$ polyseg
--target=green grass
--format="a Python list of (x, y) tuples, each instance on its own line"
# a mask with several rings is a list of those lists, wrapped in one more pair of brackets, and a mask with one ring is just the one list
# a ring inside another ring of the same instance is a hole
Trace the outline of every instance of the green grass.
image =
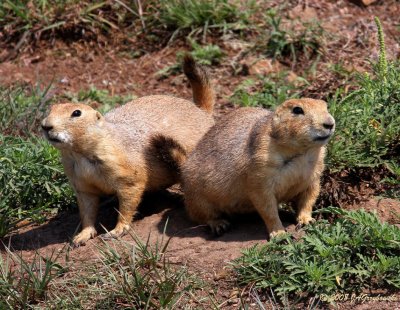
[[(68, 251), (64, 254), (52, 255), (44, 257), (37, 253), (31, 262), (27, 262), (13, 252), (7, 251), (5, 258), (0, 260), (0, 308), (5, 309), (14, 309), (18, 308), (27, 309), (36, 308), (69, 309), (73, 308), (86, 309), (159, 309), (184, 308), (191, 305), (196, 308), (202, 308), (212, 298), (206, 293), (200, 293), (206, 288), (205, 284), (195, 276), (189, 273), (185, 266), (176, 266), (170, 263), (167, 257), (168, 240), (158, 240), (151, 246), (149, 241), (150, 235), (145, 242), (131, 234), (132, 240), (126, 241), (119, 241), (115, 240), (98, 246), (99, 257), (88, 262), (80, 262), (79, 266), (70, 260)], [(195, 298), (196, 291), (200, 294)], [(14, 264), (18, 268), (11, 268)]]
[(297, 85), (298, 83), (304, 85), (308, 83), (304, 78), (298, 77), (296, 81), (291, 82), (287, 81), (288, 72), (281, 71), (277, 74), (272, 74), (268, 77), (260, 77), (256, 80), (252, 79), (245, 80), (235, 91), (231, 99), (237, 105), (248, 107), (255, 107), (260, 106), (266, 108), (274, 108), (288, 99), (293, 98), (299, 98), (301, 94), (302, 88)]
[(242, 28), (246, 24), (251, 13), (251, 8), (252, 6), (250, 1), (246, 1), (246, 10), (241, 10), (238, 2), (225, 0), (201, 0), (197, 1), (193, 0), (161, 0), (158, 8), (159, 14), (159, 23), (176, 32), (188, 30), (194, 31), (199, 29), (206, 33), (209, 28), (219, 29), (230, 28)]
[(77, 40), (81, 38), (88, 40), (94, 40), (103, 34), (107, 36), (115, 34), (114, 38), (123, 38), (145, 34), (145, 37), (150, 38), (161, 31), (167, 32), (171, 40), (179, 33), (202, 32), (204, 36), (208, 33), (214, 33), (216, 29), (220, 31), (244, 29), (251, 15), (252, 1), (241, 3), (235, 1), (221, 0), (186, 0), (138, 1), (134, 0), (114, 1), (88, 0), (83, 1), (73, 0), (57, 0), (53, 1), (43, 0), (5, 0), (0, 2), (0, 28), (4, 30), (5, 41), (9, 42), (21, 40), (21, 44), (41, 38), (46, 39), (57, 37), (68, 40)]
[(99, 104), (98, 110), (103, 114), (116, 107), (124, 104), (134, 99), (136, 97), (132, 95), (120, 96), (122, 95), (117, 95), (111, 96), (108, 90), (100, 90), (93, 86), (86, 90), (80, 90), (77, 94), (71, 93), (66, 93), (57, 100), (63, 101), (67, 100), (74, 103), (94, 104)]
[(263, 246), (257, 246), (244, 250), (242, 257), (233, 262), (233, 266), (240, 284), (252, 286), (262, 290), (270, 290), (281, 298), (287, 296), (291, 299), (318, 297), (322, 294), (347, 293), (359, 293), (365, 290), (380, 288), (386, 288), (389, 292), (393, 289), (400, 289), (400, 227), (380, 222), (376, 215), (363, 210), (347, 211), (335, 208), (329, 208), (323, 212), (339, 215), (333, 224), (324, 219), (305, 227), (305, 235), (298, 240), (294, 240), (288, 235), (273, 239)]
[(316, 22), (309, 22), (305, 23), (300, 21), (291, 21), (290, 27), (283, 25), (283, 20), (281, 16), (281, 12), (274, 9), (269, 9), (266, 14), (266, 23), (267, 33), (259, 38), (260, 43), (256, 45), (256, 49), (270, 57), (276, 58), (280, 60), (289, 59), (294, 67), (299, 58), (304, 56), (306, 59), (310, 59), (313, 55), (321, 54), (324, 43), (324, 38), (325, 34), (323, 28)]
[(60, 159), (59, 152), (51, 146), (44, 139), (32, 136), (28, 139), (12, 136), (6, 136), (0, 135), (0, 186), (1, 190), (0, 199), (0, 238), (13, 230), (17, 222), (27, 218), (37, 220), (42, 220), (45, 216), (44, 211), (49, 211), (69, 206), (74, 200), (72, 191), (64, 174)]
[(57, 0), (53, 1), (43, 0), (35, 0), (31, 1), (25, 0), (5, 0), (0, 2), (0, 28), (5, 29), (6, 37), (12, 38), (20, 35), (25, 32), (32, 34), (38, 33), (41, 36), (59, 31), (66, 33), (71, 32), (79, 35), (83, 35), (82, 29), (95, 33), (99, 31), (107, 32), (118, 27), (138, 20), (139, 15), (134, 1), (124, 5), (119, 1), (110, 1), (88, 0), (84, 1), (72, 0)]
[(42, 91), (38, 85), (36, 88), (32, 87), (18, 85), (13, 87), (5, 88), (0, 86), (0, 130), (2, 134), (15, 135), (27, 135), (38, 132), (40, 128), (40, 122), (44, 115), (50, 103), (50, 96), (49, 92), (50, 86), (43, 90)]
[(370, 167), (374, 168), (384, 165), (399, 178), (400, 154), (400, 61), (387, 62), (383, 32), (378, 19), (376, 19), (380, 48), (379, 61), (373, 65), (373, 74), (365, 74), (358, 77), (359, 89), (352, 92), (343, 98), (339, 92), (330, 102), (330, 111), (336, 120), (338, 130), (328, 149), (328, 162), (331, 167), (338, 170), (347, 167)]
[[(209, 66), (214, 65), (218, 65), (221, 61), (224, 56), (224, 52), (220, 48), (218, 45), (210, 44), (206, 45), (202, 45), (198, 44), (195, 40), (189, 39), (192, 50), (190, 53), (198, 64)], [(172, 75), (182, 72), (182, 67), (184, 52), (178, 52), (176, 55), (176, 63), (173, 64), (162, 69), (157, 72), (157, 76), (161, 78), (165, 78)]]
[(51, 282), (65, 274), (69, 269), (58, 262), (59, 256), (53, 252), (50, 256), (43, 257), (36, 252), (34, 256), (29, 262), (24, 260), (21, 256), (6, 249), (5, 259), (0, 255), (0, 309), (30, 309), (39, 302), (46, 299), (46, 295)]
[(386, 81), (381, 77), (376, 67), (373, 75), (366, 74), (359, 76), (359, 89), (342, 98), (338, 94), (330, 102), (330, 110), (337, 123), (337, 130), (328, 150), (328, 165), (337, 170), (347, 167), (377, 167), (381, 165), (394, 166), (399, 166), (400, 132), (400, 63), (389, 63), (387, 68)]

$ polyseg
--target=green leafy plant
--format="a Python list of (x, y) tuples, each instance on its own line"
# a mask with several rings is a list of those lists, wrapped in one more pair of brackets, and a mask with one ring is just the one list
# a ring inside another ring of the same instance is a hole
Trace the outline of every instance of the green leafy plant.
[(216, 28), (222, 29), (226, 27), (238, 28), (242, 24), (247, 24), (248, 13), (250, 15), (250, 10), (242, 11), (236, 2), (225, 0), (201, 0), (197, 1), (193, 0), (162, 0), (158, 8), (159, 14), (159, 22), (168, 28), (175, 31), (172, 37), (174, 37), (179, 31), (190, 30), (195, 31), (199, 29), (206, 33), (208, 28)]
[(368, 74), (358, 75), (359, 88), (344, 97), (340, 96), (340, 91), (329, 102), (330, 110), (337, 123), (337, 131), (328, 150), (328, 164), (334, 169), (340, 169), (344, 167), (376, 167), (381, 165), (396, 166), (400, 165), (400, 82), (400, 62), (390, 62), (386, 60), (382, 29), (379, 22), (377, 22), (380, 47), (379, 62), (373, 65), (373, 75)]
[(165, 255), (169, 240), (165, 242), (162, 240), (155, 243), (152, 247), (149, 241), (150, 235), (146, 242), (141, 241), (136, 235), (131, 235), (137, 245), (122, 242), (115, 245), (115, 247), (106, 244), (104, 248), (100, 250), (102, 254), (101, 259), (103, 263), (104, 272), (104, 277), (100, 279), (103, 285), (111, 286), (107, 299), (109, 303), (111, 300), (123, 300), (132, 307), (153, 309), (158, 308), (169, 308), (173, 307), (183, 298), (189, 298), (188, 292), (195, 289), (198, 285), (193, 277), (188, 274), (187, 269), (183, 267), (175, 268), (171, 266)]
[(89, 104), (94, 102), (100, 104), (98, 110), (103, 113), (107, 112), (118, 105), (122, 105), (134, 99), (134, 95), (119, 96), (121, 95), (110, 95), (108, 90), (100, 90), (93, 86), (86, 90), (81, 90), (76, 94), (70, 93), (66, 93), (60, 98), (66, 98), (72, 102), (79, 103), (84, 103)]
[(36, 88), (18, 85), (13, 87), (5, 88), (0, 87), (0, 129), (3, 134), (16, 135), (27, 135), (38, 131), (40, 127), (39, 124), (45, 113), (50, 103), (49, 92), (50, 86), (43, 90), (42, 91), (38, 85)]
[[(52, 34), (56, 32), (73, 33), (75, 28), (75, 33), (83, 35), (86, 31), (95, 34), (101, 31), (107, 32), (127, 23), (140, 18), (137, 5), (133, 1), (127, 5), (124, 1), (109, 1), (89, 0), (85, 1), (71, 0), (57, 0), (53, 1), (43, 0), (35, 0), (31, 1), (27, 0), (5, 0), (0, 2), (0, 28), (4, 30), (6, 37), (11, 37), (20, 36), (24, 34), (37, 34), (36, 37)], [(85, 32), (79, 31), (84, 28)]]
[[(236, 89), (231, 99), (235, 103), (241, 106), (252, 107), (258, 106), (266, 108), (273, 108), (282, 103), (287, 99), (300, 97), (302, 87), (300, 87), (293, 82), (287, 81), (288, 72), (281, 72), (278, 74), (272, 74), (268, 77), (261, 77), (256, 81), (252, 79), (246, 80)], [(297, 82), (303, 85), (307, 84), (307, 82), (304, 78), (298, 77)]]
[(307, 59), (316, 54), (321, 53), (321, 48), (323, 44), (323, 38), (324, 32), (322, 27), (315, 23), (302, 23), (299, 30), (292, 30), (282, 25), (282, 17), (280, 17), (279, 12), (273, 9), (267, 11), (266, 17), (268, 28), (268, 33), (266, 41), (266, 45), (261, 43), (261, 48), (266, 50), (264, 51), (268, 56), (280, 59), (287, 57), (291, 58), (294, 65), (299, 57), (299, 54), (304, 55)]
[(0, 186), (1, 190), (0, 197), (0, 238), (16, 228), (15, 226), (20, 220), (28, 218), (38, 220), (43, 219), (43, 211), (68, 206), (73, 202), (73, 194), (63, 170), (59, 157), (58, 151), (51, 146), (43, 139), (32, 136), (27, 140), (20, 137), (6, 136), (0, 135)]
[[(219, 64), (224, 55), (223, 51), (222, 51), (218, 45), (208, 44), (210, 45), (202, 45), (198, 44), (195, 40), (189, 39), (189, 42), (192, 48), (191, 54), (197, 63), (204, 65), (215, 65)], [(158, 77), (164, 78), (172, 74), (176, 74), (182, 71), (182, 65), (183, 59), (185, 52), (178, 52), (176, 56), (176, 63), (170, 66), (164, 68), (157, 72)]]
[[(27, 309), (31, 306), (45, 299), (50, 282), (67, 272), (68, 268), (63, 266), (57, 262), (60, 254), (51, 253), (50, 256), (44, 257), (36, 253), (30, 262), (25, 261), (21, 256), (12, 252), (6, 248), (6, 257), (0, 256), (0, 307), (3, 309)], [(17, 268), (11, 266), (16, 264)]]
[(131, 233), (132, 241), (116, 240), (97, 245), (99, 255), (87, 262), (83, 262), (78, 266), (72, 266), (69, 257), (69, 252), (63, 250), (59, 253), (66, 253), (65, 264), (59, 263), (61, 254), (48, 257), (42, 257), (37, 253), (30, 263), (8, 250), (0, 259), (0, 307), (13, 309), (18, 308), (30, 309), (35, 307), (39, 308), (62, 309), (162, 309), (185, 308), (188, 304), (192, 304), (196, 307), (207, 307), (211, 297), (204, 293), (202, 297), (195, 296), (195, 293), (203, 291), (205, 287), (204, 283), (195, 276), (189, 273), (185, 266), (178, 266), (170, 263), (167, 257), (168, 240), (162, 238), (150, 243), (150, 235), (145, 242)]
[(292, 239), (287, 235), (270, 240), (266, 245), (252, 247), (244, 251), (242, 256), (232, 264), (237, 274), (239, 283), (243, 285), (251, 284), (260, 289), (270, 289), (281, 297), (287, 295), (291, 298), (320, 296), (322, 294), (331, 294), (337, 292), (360, 292), (365, 289), (383, 288), (400, 288), (400, 227), (380, 222), (376, 215), (363, 210), (349, 211), (333, 208), (327, 208), (321, 212), (338, 215), (337, 219), (332, 224), (325, 220), (321, 220), (304, 228), (305, 235), (296, 241)]

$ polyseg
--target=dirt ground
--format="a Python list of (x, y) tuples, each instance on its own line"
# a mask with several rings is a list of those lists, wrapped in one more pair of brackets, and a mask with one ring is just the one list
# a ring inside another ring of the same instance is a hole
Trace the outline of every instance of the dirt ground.
[[(146, 195), (139, 209), (140, 215), (133, 223), (132, 228), (133, 233), (145, 242), (149, 236), (152, 244), (170, 239), (166, 254), (171, 264), (186, 265), (192, 273), (205, 280), (217, 289), (217, 296), (222, 300), (232, 299), (222, 308), (227, 309), (237, 309), (239, 305), (239, 299), (232, 296), (232, 292), (237, 290), (236, 286), (229, 271), (229, 262), (239, 257), (242, 250), (251, 246), (267, 242), (267, 233), (264, 223), (257, 214), (252, 214), (238, 218), (233, 218), (231, 230), (220, 237), (214, 237), (206, 226), (193, 223), (186, 217), (181, 195), (174, 192), (165, 191)], [(76, 209), (75, 212), (63, 212), (42, 225), (31, 225), (24, 228), (4, 242), (29, 261), (38, 253), (45, 256), (52, 253), (65, 252), (71, 239), (79, 226), (79, 215)], [(394, 223), (399, 224), (393, 215), (400, 214), (400, 202), (392, 199), (385, 199), (371, 198), (357, 205), (346, 207), (351, 209), (362, 208), (372, 211), (376, 210), (381, 219)], [(99, 250), (102, 246), (101, 236), (89, 241), (87, 245), (72, 250), (69, 254), (69, 258), (75, 269), (81, 264), (99, 259)], [(117, 217), (116, 202), (104, 205), (100, 211), (98, 229), (99, 234), (112, 229), (116, 223)], [(400, 302), (369, 302), (368, 307), (363, 303), (356, 305), (349, 303), (340, 304), (339, 309), (383, 309), (398, 309)], [(293, 214), (282, 211), (280, 215), (287, 230), (293, 234), (297, 233)], [(134, 242), (131, 235), (126, 235), (121, 239), (128, 242)], [(397, 300), (400, 300), (400, 295), (396, 295)]]
[[(94, 86), (99, 89), (108, 89), (112, 95), (132, 93), (137, 96), (153, 94), (171, 94), (186, 98), (191, 98), (191, 91), (182, 74), (174, 75), (161, 80), (156, 73), (160, 70), (175, 63), (177, 51), (188, 49), (185, 43), (177, 43), (146, 54), (138, 58), (132, 58), (112, 47), (95, 47), (80, 42), (68, 43), (59, 40), (50, 46), (47, 42), (37, 43), (37, 47), (26, 47), (15, 59), (0, 63), (0, 86), (21, 82), (33, 85), (39, 84), (45, 86), (53, 83), (52, 93), (76, 92)], [(267, 242), (267, 232), (261, 219), (256, 214), (234, 220), (232, 229), (222, 237), (213, 238), (207, 227), (190, 222), (185, 214), (181, 195), (167, 191), (146, 196), (140, 208), (142, 218), (133, 222), (133, 231), (144, 241), (150, 233), (152, 243), (161, 239), (167, 221), (164, 238), (172, 237), (168, 248), (170, 262), (189, 265), (191, 271), (221, 288), (221, 296), (229, 297), (232, 286), (225, 271), (230, 261), (238, 257), (243, 249), (258, 243)], [(331, 34), (325, 47), (324, 55), (317, 65), (317, 73), (307, 91), (307, 95), (321, 97), (321, 91), (341, 86), (336, 77), (326, 71), (327, 65), (340, 61), (351, 70), (363, 71), (368, 68), (368, 58), (377, 58), (376, 32), (372, 16), (379, 16), (385, 30), (388, 55), (392, 58), (399, 58), (399, 27), (400, 1), (380, 1), (368, 7), (359, 6), (349, 1), (328, 1), (310, 0), (295, 2), (288, 14), (293, 18), (300, 16), (304, 19), (318, 19), (326, 30)], [(217, 114), (235, 107), (228, 99), (240, 83), (250, 77), (257, 78), (258, 68), (264, 75), (276, 69), (254, 67), (253, 63), (260, 55), (243, 52), (246, 45), (252, 38), (239, 40), (226, 38), (219, 43), (227, 55), (220, 66), (210, 68), (217, 91)], [(27, 259), (34, 256), (36, 251), (44, 254), (63, 249), (78, 228), (79, 220), (78, 212), (62, 212), (41, 226), (30, 225), (22, 229), (4, 242)], [(400, 214), (400, 201), (370, 196), (357, 203), (347, 204), (346, 208), (364, 208), (371, 211), (375, 210), (383, 221), (400, 224), (394, 214)], [(70, 257), (75, 262), (92, 260), (97, 257), (97, 245), (101, 243), (99, 238), (94, 238), (86, 246), (71, 250)], [(116, 221), (115, 203), (102, 207), (99, 217), (99, 231), (104, 231), (100, 224), (111, 230)], [(398, 303), (372, 302), (355, 306), (344, 303), (338, 308), (349, 309), (400, 309), (400, 296)], [(295, 232), (294, 217), (289, 214), (282, 214), (282, 218), (289, 231)], [(301, 75), (302, 66), (291, 68), (286, 64), (280, 64), (279, 69), (293, 69), (296, 75)], [(236, 66), (246, 66), (251, 68), (246, 73), (234, 74)], [(237, 308), (238, 304), (232, 303), (225, 308)], [(125, 236), (122, 240), (131, 240), (131, 236)], [(136, 47), (132, 44), (131, 48), (133, 52)]]

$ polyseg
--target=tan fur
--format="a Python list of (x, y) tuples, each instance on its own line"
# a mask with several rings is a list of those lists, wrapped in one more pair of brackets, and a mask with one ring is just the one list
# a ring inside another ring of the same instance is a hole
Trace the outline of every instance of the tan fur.
[[(211, 115), (213, 102), (201, 102), (198, 109), (191, 101), (168, 96), (147, 96), (133, 101), (113, 110), (103, 116), (98, 112), (85, 104), (58, 104), (51, 106), (49, 114), (43, 121), (42, 126), (46, 137), (60, 152), (65, 171), (77, 196), (82, 226), (82, 230), (73, 240), (74, 245), (80, 245), (96, 235), (95, 223), (101, 195), (117, 195), (119, 202), (119, 216), (117, 225), (109, 234), (114, 237), (120, 236), (128, 230), (133, 216), (144, 192), (167, 188), (178, 181), (178, 173), (159, 158), (152, 142), (153, 137), (164, 134), (179, 142), (182, 152), (190, 152), (202, 136), (214, 123)], [(78, 110), (82, 113), (79, 117), (72, 114)]]
[[(272, 237), (285, 231), (278, 214), (278, 203), (294, 201), (297, 211), (297, 219), (300, 224), (307, 224), (312, 220), (311, 213), (320, 189), (320, 177), (324, 167), (325, 145), (334, 131), (334, 119), (328, 112), (325, 101), (309, 99), (293, 99), (285, 102), (273, 112), (259, 108), (242, 108), (228, 114), (207, 132), (182, 166), (182, 179), (187, 212), (194, 221), (208, 224), (216, 234), (221, 234), (230, 224), (223, 218), (223, 214), (243, 213), (255, 210), (261, 215)], [(293, 108), (298, 107), (303, 108), (304, 114), (294, 114)], [(314, 140), (325, 136), (323, 141)]]
[(184, 58), (183, 66), (183, 70), (186, 75), (189, 79), (192, 88), (193, 94), (193, 99), (195, 103), (210, 113), (212, 113), (215, 101), (215, 95), (213, 87), (211, 86), (211, 82), (209, 78), (207, 73), (203, 67), (197, 65), (191, 55), (186, 54)]

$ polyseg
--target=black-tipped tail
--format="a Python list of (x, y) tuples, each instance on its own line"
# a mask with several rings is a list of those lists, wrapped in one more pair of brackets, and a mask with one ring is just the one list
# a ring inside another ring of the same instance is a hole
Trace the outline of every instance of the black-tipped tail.
[(173, 170), (180, 174), (181, 168), (186, 159), (187, 155), (185, 149), (175, 140), (171, 138), (161, 135), (157, 135), (152, 138), (152, 145), (155, 150), (158, 157)]

